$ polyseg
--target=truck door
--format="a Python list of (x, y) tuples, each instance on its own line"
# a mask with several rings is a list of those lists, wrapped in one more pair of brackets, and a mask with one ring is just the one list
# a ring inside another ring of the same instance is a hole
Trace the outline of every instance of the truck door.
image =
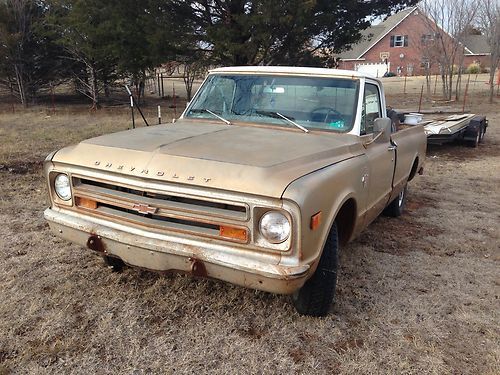
[(392, 181), (394, 172), (395, 154), (394, 148), (391, 144), (389, 139), (380, 136), (376, 141), (370, 142), (375, 136), (373, 127), (375, 118), (382, 117), (381, 101), (380, 90), (376, 84), (366, 83), (365, 87), (362, 111), (360, 136), (361, 135), (366, 145), (366, 152), (368, 163), (368, 176), (365, 176), (365, 183), (368, 189), (367, 209), (365, 213), (365, 225), (368, 224), (380, 214), (387, 204), (392, 190)]

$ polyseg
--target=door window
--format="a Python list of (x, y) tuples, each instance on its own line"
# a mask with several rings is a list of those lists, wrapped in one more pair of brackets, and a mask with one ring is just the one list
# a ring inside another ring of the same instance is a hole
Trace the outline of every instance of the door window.
[(365, 89), (363, 103), (361, 123), (361, 129), (360, 134), (363, 135), (373, 133), (373, 127), (375, 119), (381, 117), (381, 109), (380, 96), (378, 88), (376, 85), (367, 83), (365, 86)]

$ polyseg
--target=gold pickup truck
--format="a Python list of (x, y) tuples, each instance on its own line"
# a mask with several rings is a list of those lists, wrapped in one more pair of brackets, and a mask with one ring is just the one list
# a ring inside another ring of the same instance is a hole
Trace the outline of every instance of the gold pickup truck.
[(422, 169), (426, 148), (426, 138), (422, 125), (396, 129), (387, 117), (383, 88), (379, 80), (353, 71), (289, 67), (232, 67), (212, 70), (182, 115), (175, 123), (140, 128), (94, 138), (52, 153), (46, 159), (44, 166), (51, 202), (44, 214), (54, 234), (100, 253), (111, 267), (119, 268), (124, 264), (160, 271), (181, 271), (275, 293), (290, 294), (298, 313), (316, 316), (327, 315), (335, 294), (339, 247), (351, 240), (382, 212), (398, 217), (404, 209), (408, 183)]

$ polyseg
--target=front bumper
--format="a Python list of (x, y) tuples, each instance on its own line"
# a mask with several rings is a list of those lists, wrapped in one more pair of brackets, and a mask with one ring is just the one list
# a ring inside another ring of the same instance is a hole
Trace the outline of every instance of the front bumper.
[(106, 255), (118, 257), (131, 266), (160, 271), (176, 271), (190, 273), (196, 276), (218, 279), (242, 286), (280, 294), (291, 294), (302, 286), (307, 279), (310, 269), (309, 263), (290, 266), (279, 265), (280, 257), (272, 254), (257, 254), (243, 251), (209, 241), (203, 241), (157, 233), (72, 212), (67, 212), (58, 208), (46, 208), (44, 215), (52, 231), (59, 237), (92, 249)]

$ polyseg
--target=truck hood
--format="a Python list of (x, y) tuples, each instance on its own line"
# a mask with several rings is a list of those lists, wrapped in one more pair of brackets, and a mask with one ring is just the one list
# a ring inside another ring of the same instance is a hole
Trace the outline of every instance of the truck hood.
[(80, 166), (129, 176), (254, 194), (279, 198), (290, 183), (299, 177), (326, 166), (363, 154), (364, 150), (358, 137), (345, 134), (304, 132), (292, 130), (240, 125), (226, 125), (204, 121), (181, 120), (173, 124), (167, 124), (141, 128), (100, 136), (60, 150), (53, 157), (53, 162)]

